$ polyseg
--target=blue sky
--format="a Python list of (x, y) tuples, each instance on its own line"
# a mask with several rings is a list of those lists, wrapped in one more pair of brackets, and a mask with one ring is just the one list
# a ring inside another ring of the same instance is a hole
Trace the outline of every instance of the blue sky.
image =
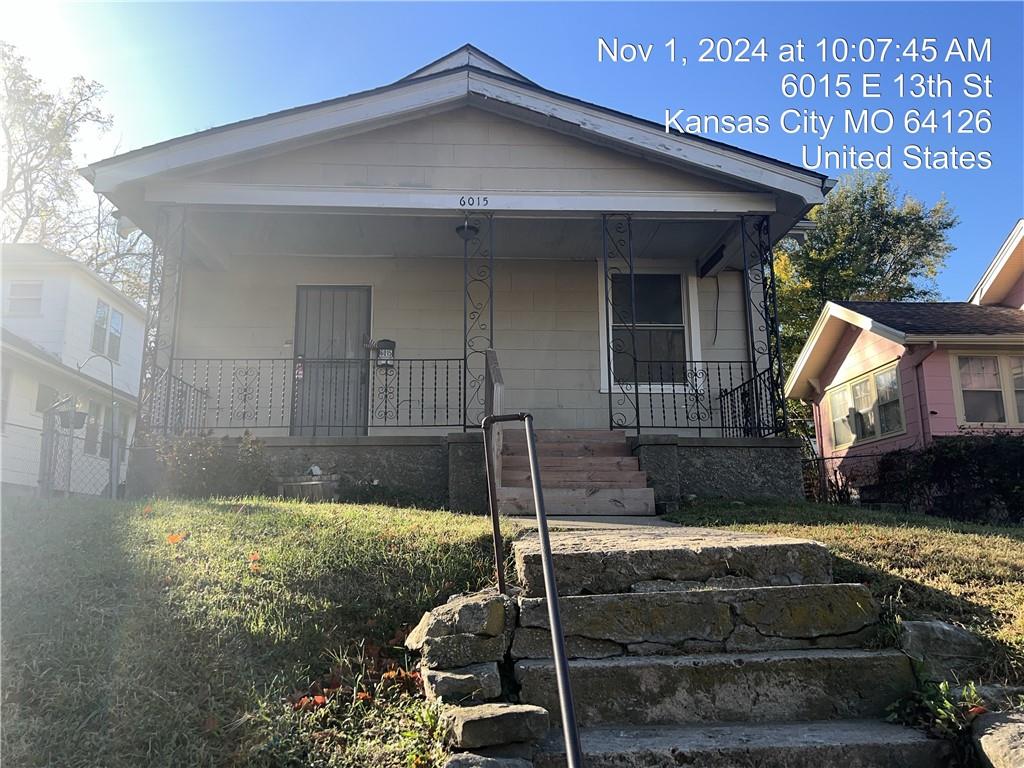
[[(970, 70), (992, 75), (993, 97), (986, 103), (957, 98), (924, 103), (850, 99), (841, 106), (925, 107), (991, 109), (993, 129), (988, 135), (927, 137), (932, 147), (991, 151), (994, 165), (988, 171), (892, 170), (899, 188), (930, 204), (945, 194), (962, 220), (952, 236), (956, 249), (938, 283), (946, 298), (963, 299), (1024, 207), (1024, 58), (1024, 3), (793, 3), (514, 4), (467, 3), (296, 4), (102, 4), (25, 7), (6, 23), (1, 36), (19, 46), (37, 70), (55, 82), (76, 72), (104, 83), (108, 91), (106, 106), (115, 118), (115, 132), (86, 148), (86, 160), (213, 126), (388, 83), (468, 41), (473, 43), (547, 88), (660, 122), (666, 108), (702, 113), (765, 113), (774, 117), (786, 107), (837, 111), (837, 101), (815, 98), (789, 103), (780, 93), (779, 81), (785, 72), (880, 72), (887, 89), (898, 72), (940, 73), (957, 80)], [(984, 65), (888, 63), (883, 65), (669, 64), (663, 43), (672, 36), (693, 61), (699, 37), (767, 37), (771, 53), (780, 42), (803, 38), (809, 46), (821, 37), (939, 38), (941, 49), (951, 37), (992, 38), (992, 62)], [(768, 136), (710, 136), (799, 165), (805, 137), (784, 135), (774, 123)], [(654, 60), (645, 64), (600, 64), (596, 57), (598, 37), (654, 44)], [(825, 144), (830, 149), (855, 141), (859, 149), (877, 149), (890, 142), (899, 150), (909, 139), (900, 131), (881, 137), (832, 136)]]

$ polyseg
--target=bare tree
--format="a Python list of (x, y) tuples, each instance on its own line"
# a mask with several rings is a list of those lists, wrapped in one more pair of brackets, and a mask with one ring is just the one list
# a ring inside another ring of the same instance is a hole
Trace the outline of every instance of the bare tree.
[(104, 90), (99, 83), (75, 76), (65, 91), (49, 92), (40, 80), (32, 75), (23, 59), (12, 45), (0, 41), (0, 129), (3, 143), (4, 173), (0, 195), (0, 242), (36, 242), (81, 261), (137, 300), (146, 299), (150, 248), (149, 240), (138, 231), (121, 238), (112, 204), (100, 198), (93, 204), (77, 171), (73, 149), (83, 130), (108, 130), (112, 120), (99, 106)]

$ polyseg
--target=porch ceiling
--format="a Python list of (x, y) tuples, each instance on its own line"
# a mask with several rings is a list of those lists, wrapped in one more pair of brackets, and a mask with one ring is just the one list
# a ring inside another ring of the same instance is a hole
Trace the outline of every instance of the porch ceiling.
[[(337, 213), (224, 210), (220, 211), (192, 211), (189, 216), (192, 256), (215, 266), (220, 254), (247, 255), (298, 255), (344, 257), (391, 257), (462, 258), (462, 243), (454, 229), (465, 220), (460, 215), (353, 215)], [(602, 230), (600, 217), (574, 218), (533, 218), (496, 216), (493, 221), (494, 253), (496, 259), (542, 259), (595, 260), (601, 258)], [(736, 226), (736, 219), (683, 220), (634, 220), (634, 256), (639, 259), (679, 259), (704, 260)]]

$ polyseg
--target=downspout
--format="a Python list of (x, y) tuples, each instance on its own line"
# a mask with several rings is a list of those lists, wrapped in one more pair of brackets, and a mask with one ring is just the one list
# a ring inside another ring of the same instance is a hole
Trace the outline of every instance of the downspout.
[(914, 364), (915, 378), (915, 383), (918, 397), (919, 413), (922, 423), (922, 433), (923, 447), (931, 442), (930, 420), (926, 401), (925, 388), (923, 385), (923, 363), (933, 355), (938, 350), (938, 343), (933, 340), (930, 349), (926, 355)]

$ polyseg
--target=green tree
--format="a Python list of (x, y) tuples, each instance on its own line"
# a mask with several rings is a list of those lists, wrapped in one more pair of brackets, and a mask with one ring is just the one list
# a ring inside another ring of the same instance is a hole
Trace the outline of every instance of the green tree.
[(789, 371), (826, 302), (857, 299), (903, 301), (936, 299), (938, 294), (935, 280), (952, 248), (947, 234), (958, 222), (947, 201), (940, 199), (932, 208), (908, 195), (901, 195), (887, 173), (848, 175), (809, 216), (817, 226), (802, 241), (784, 240), (776, 250), (779, 310), (782, 327), (783, 358)]

